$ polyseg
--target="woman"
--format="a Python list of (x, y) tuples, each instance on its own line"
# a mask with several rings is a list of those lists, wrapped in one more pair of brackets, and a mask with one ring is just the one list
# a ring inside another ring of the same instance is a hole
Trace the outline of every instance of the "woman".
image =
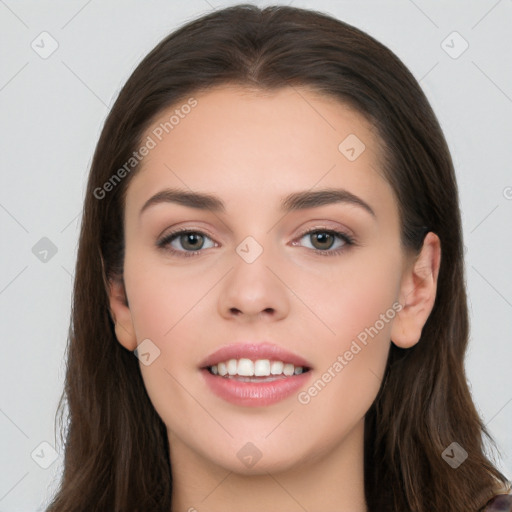
[(216, 510), (451, 511), (512, 510), (510, 483), (484, 454), (483, 436), (491, 439), (473, 404), (462, 365), (469, 335), (464, 275), (462, 230), (454, 168), (441, 128), (416, 80), (391, 51), (358, 29), (323, 14), (298, 8), (239, 5), (206, 15), (183, 26), (159, 43), (133, 72), (110, 112), (96, 149), (90, 173), (79, 244), (65, 391), (69, 412), (63, 480), (49, 511), (93, 510), (138, 511)]

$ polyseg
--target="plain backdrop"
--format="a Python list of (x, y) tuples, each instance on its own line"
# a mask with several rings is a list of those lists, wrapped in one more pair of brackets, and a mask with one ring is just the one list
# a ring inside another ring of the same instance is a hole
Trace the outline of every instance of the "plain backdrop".
[[(3, 242), (0, 257), (0, 309), (2, 329), (0, 367), (0, 512), (42, 511), (56, 488), (62, 468), (62, 446), (55, 446), (54, 416), (62, 389), (75, 257), (85, 185), (95, 145), (107, 114), (121, 87), (138, 63), (164, 36), (185, 22), (207, 12), (236, 3), (216, 0), (163, 1), (28, 1), (0, 0), (0, 70), (1, 146), (0, 231)], [(364, 1), (297, 1), (280, 3), (324, 11), (365, 31), (393, 50), (420, 82), (439, 119), (452, 152), (459, 185), (466, 252), (466, 274), (471, 320), (471, 340), (466, 362), (473, 398), (503, 457), (495, 462), (512, 479), (512, 244), (511, 239), (512, 201), (512, 78), (511, 55), (512, 2), (508, 0), (451, 1), (437, 2), (424, 0)], [(272, 3), (254, 2), (261, 7)]]

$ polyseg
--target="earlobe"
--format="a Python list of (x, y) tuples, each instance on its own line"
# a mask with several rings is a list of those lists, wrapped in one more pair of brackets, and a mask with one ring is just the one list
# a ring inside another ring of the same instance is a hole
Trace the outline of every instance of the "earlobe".
[(108, 280), (108, 288), (109, 306), (110, 314), (115, 325), (115, 332), (119, 343), (127, 349), (131, 351), (135, 350), (137, 346), (137, 342), (130, 309), (129, 308), (124, 285), (122, 279)]
[(429, 232), (425, 237), (421, 251), (407, 267), (403, 275), (399, 301), (403, 306), (395, 318), (392, 329), (391, 338), (394, 344), (401, 348), (409, 348), (415, 345), (420, 339), (423, 328), (433, 308), (435, 302), (441, 258), (441, 247), (439, 238), (434, 232)]

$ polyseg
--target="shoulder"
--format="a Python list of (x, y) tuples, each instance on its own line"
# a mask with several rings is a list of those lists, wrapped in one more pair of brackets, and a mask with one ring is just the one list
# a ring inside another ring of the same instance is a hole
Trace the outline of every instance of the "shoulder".
[(512, 494), (497, 494), (487, 503), (482, 512), (512, 512)]

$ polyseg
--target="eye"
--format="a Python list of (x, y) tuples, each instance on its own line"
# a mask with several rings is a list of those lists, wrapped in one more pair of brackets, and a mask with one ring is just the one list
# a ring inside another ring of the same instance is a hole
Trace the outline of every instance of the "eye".
[[(313, 246), (312, 248), (317, 254), (328, 255), (330, 256), (339, 254), (347, 249), (347, 246), (355, 245), (355, 241), (351, 236), (346, 233), (334, 230), (316, 228), (302, 234), (299, 239), (310, 237), (313, 242)], [(336, 238), (339, 240), (338, 247), (333, 250), (333, 244)]]
[[(198, 255), (203, 249), (214, 247), (217, 245), (207, 234), (201, 231), (186, 229), (180, 229), (172, 232), (166, 235), (156, 243), (157, 247), (167, 251), (174, 255), (186, 257)], [(355, 245), (355, 241), (349, 234), (339, 231), (320, 228), (316, 228), (305, 232), (298, 239), (309, 237), (312, 238), (314, 246), (310, 248), (317, 254), (333, 256), (341, 253), (347, 250), (348, 246)], [(204, 239), (212, 240), (212, 244), (208, 247), (204, 247)], [(333, 249), (334, 242), (338, 239), (338, 247)], [(293, 242), (292, 245), (296, 246), (298, 242)]]
[[(206, 234), (200, 231), (195, 231), (183, 229), (181, 230), (177, 230), (166, 235), (164, 238), (157, 242), (157, 247), (165, 249), (174, 254), (181, 256), (192, 256), (198, 254), (200, 250), (205, 248), (203, 246), (205, 238), (211, 240)], [(181, 245), (184, 250), (177, 249), (175, 245)], [(210, 247), (216, 246), (214, 242)], [(174, 241), (177, 244), (173, 245)]]

